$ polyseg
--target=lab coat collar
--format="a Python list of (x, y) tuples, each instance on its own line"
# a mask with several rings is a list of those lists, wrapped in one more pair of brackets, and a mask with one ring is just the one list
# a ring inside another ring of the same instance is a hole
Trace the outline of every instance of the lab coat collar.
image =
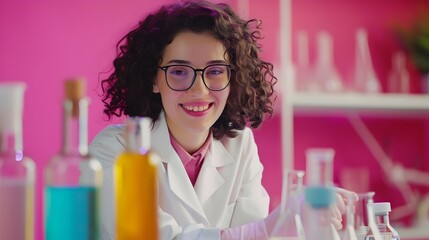
[[(225, 182), (225, 180), (220, 173), (219, 170), (223, 167), (233, 162), (232, 158), (219, 140), (212, 139), (211, 145), (206, 155), (194, 188), (191, 183), (180, 159), (170, 143), (170, 138), (165, 118), (164, 112), (162, 112), (159, 118), (155, 123), (152, 133), (152, 145), (154, 150), (161, 158), (165, 169), (168, 175), (168, 181), (172, 191), (191, 208), (199, 214), (207, 221), (202, 205), (210, 198), (210, 196), (220, 189)], [(210, 137), (214, 138), (211, 134)]]

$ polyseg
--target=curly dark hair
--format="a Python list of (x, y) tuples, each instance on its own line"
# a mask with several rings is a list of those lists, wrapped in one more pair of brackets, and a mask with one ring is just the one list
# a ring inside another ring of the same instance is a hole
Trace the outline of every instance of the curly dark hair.
[(230, 93), (224, 110), (219, 118), (211, 128), (216, 139), (220, 139), (225, 135), (232, 137), (236, 136), (236, 130), (242, 130), (248, 122), (252, 128), (257, 128), (268, 114), (269, 118), (273, 113), (273, 101), (274, 90), (273, 86), (277, 80), (273, 72), (273, 64), (259, 59), (259, 53), (261, 46), (258, 42), (262, 37), (260, 32), (261, 26), (261, 21), (254, 19), (246, 21), (237, 16), (229, 5), (221, 3), (217, 4), (203, 1), (188, 1), (161, 7), (157, 12), (148, 16), (118, 42), (117, 47), (118, 53), (113, 63), (114, 70), (107, 79), (102, 80), (101, 84), (103, 93), (104, 112), (110, 119), (113, 115), (142, 116), (150, 117), (153, 121), (157, 120), (163, 108), (160, 94), (152, 92), (158, 65), (162, 60), (163, 53), (166, 46), (171, 43), (175, 36), (182, 31), (209, 32), (225, 46), (232, 68)]

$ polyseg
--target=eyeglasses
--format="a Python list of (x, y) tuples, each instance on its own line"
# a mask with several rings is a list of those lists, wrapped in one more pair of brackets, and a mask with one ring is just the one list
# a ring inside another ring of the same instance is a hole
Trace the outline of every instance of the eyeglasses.
[(185, 91), (191, 88), (194, 83), (196, 78), (197, 72), (201, 72), (202, 79), (204, 84), (209, 90), (216, 91), (220, 91), (224, 89), (229, 85), (231, 73), (231, 66), (224, 64), (213, 64), (209, 65), (202, 69), (196, 69), (190, 66), (186, 65), (171, 65), (160, 67), (159, 68), (165, 72), (165, 77), (167, 84), (169, 88), (175, 91)]

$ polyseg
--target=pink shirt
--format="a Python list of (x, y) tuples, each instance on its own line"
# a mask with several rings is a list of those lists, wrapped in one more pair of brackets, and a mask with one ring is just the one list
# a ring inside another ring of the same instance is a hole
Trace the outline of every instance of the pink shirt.
[(193, 186), (194, 185), (201, 169), (205, 156), (206, 153), (211, 143), (211, 137), (209, 136), (203, 145), (198, 151), (191, 155), (176, 141), (172, 135), (170, 135), (170, 140), (173, 147), (179, 156), (185, 168), (191, 182)]

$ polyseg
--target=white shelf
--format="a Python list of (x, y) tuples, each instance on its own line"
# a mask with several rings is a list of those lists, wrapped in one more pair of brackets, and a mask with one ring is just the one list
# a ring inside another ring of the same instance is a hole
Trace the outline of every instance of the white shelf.
[(317, 112), (329, 110), (336, 111), (361, 111), (384, 112), (382, 113), (391, 112), (429, 114), (429, 95), (419, 94), (372, 94), (351, 92), (343, 93), (326, 93), (294, 92), (290, 100), (294, 111), (299, 111), (304, 112), (308, 110)]

